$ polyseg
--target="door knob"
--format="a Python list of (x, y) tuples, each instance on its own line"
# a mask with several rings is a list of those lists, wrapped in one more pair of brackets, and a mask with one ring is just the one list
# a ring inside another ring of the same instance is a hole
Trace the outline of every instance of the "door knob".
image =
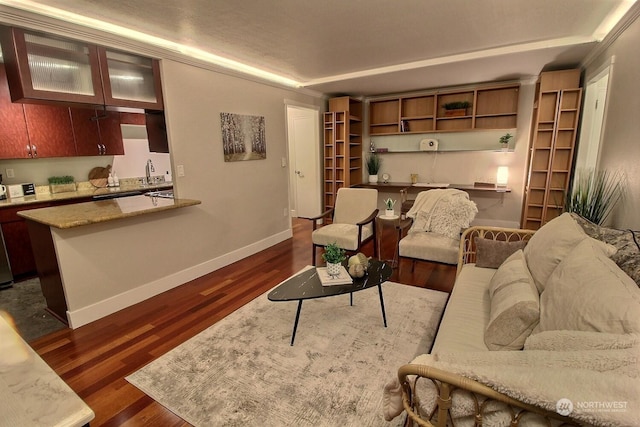
[(300, 177), (304, 177), (304, 175), (301, 171), (297, 170), (294, 172)]

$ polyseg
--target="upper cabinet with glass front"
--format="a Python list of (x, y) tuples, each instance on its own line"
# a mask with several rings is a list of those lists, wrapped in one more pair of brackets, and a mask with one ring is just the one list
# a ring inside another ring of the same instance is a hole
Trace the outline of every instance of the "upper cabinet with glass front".
[(159, 64), (157, 60), (103, 48), (98, 49), (103, 81), (104, 96), (106, 105), (110, 105), (159, 110), (163, 109)]
[(147, 58), (61, 37), (16, 28), (2, 27), (0, 33), (2, 48), (12, 100), (16, 102), (47, 102), (115, 106), (159, 110), (163, 110), (163, 105), (158, 60)]
[(2, 31), (2, 49), (12, 101), (17, 102), (30, 102), (51, 101), (95, 104), (100, 106), (104, 103), (97, 47), (89, 44), (18, 29), (5, 27)]

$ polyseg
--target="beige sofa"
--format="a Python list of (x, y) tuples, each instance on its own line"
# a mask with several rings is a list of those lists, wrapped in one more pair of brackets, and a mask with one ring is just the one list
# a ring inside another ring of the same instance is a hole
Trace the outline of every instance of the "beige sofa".
[(536, 231), (480, 227), (469, 228), (462, 236), (457, 278), (430, 353), (421, 355), (399, 369), (397, 378), (385, 387), (385, 418), (390, 420), (406, 411), (410, 420), (420, 425), (448, 426), (453, 418), (456, 425), (558, 425), (564, 423), (583, 425), (640, 425), (640, 399), (637, 384), (639, 379), (640, 333), (640, 257), (635, 233), (598, 227), (572, 214), (563, 214)]

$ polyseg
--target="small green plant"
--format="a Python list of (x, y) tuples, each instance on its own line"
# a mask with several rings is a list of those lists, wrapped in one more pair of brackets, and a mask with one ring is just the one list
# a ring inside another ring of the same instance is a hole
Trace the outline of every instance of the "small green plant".
[(508, 146), (508, 145), (513, 137), (514, 136), (509, 133), (506, 133), (506, 134), (500, 137), (499, 140), (499, 141), (501, 145)]
[(384, 199), (385, 206), (387, 210), (393, 210), (395, 205), (396, 201), (389, 198), (385, 200)]
[(53, 176), (48, 178), (48, 181), (50, 185), (55, 185), (70, 184), (75, 182), (73, 176)]
[(328, 263), (332, 263), (335, 264), (343, 262), (346, 258), (346, 253), (344, 249), (338, 247), (336, 243), (331, 243), (325, 247), (325, 251), (322, 255), (323, 260)]
[(623, 176), (618, 172), (612, 173), (606, 170), (595, 171), (591, 169), (577, 171), (572, 187), (571, 192), (567, 196), (565, 202), (565, 210), (568, 212), (573, 212), (590, 221), (601, 226), (615, 205), (623, 197)]
[(470, 102), (466, 101), (453, 101), (455, 102), (451, 102), (443, 104), (443, 108), (446, 110), (450, 110), (465, 109), (470, 108), (472, 104)]
[(379, 156), (377, 154), (373, 153), (368, 156), (366, 160), (366, 164), (369, 176), (370, 175), (377, 175), (381, 167), (381, 160)]

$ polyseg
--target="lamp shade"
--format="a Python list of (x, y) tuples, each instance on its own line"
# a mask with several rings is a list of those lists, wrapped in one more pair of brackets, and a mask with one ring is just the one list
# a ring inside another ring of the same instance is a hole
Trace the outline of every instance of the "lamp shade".
[(497, 170), (496, 182), (498, 186), (506, 186), (508, 181), (508, 167), (506, 166), (499, 166)]

